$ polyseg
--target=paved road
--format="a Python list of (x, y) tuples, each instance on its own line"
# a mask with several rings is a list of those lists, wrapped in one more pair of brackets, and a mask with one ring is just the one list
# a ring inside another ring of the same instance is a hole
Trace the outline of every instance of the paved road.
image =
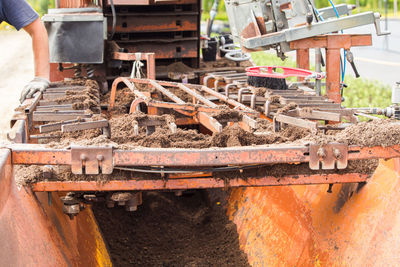
[[(392, 33), (387, 36), (376, 36), (376, 32), (373, 25), (364, 26), (345, 31), (345, 33), (372, 33), (373, 43), (372, 47), (358, 47), (352, 48), (353, 55), (354, 55), (357, 67), (361, 76), (366, 78), (375, 79), (391, 85), (395, 84), (396, 81), (400, 81), (400, 20), (388, 20), (388, 30)], [(348, 63), (346, 73), (353, 74), (353, 72)], [(385, 25), (384, 19), (380, 22), (383, 29), (384, 29)]]
[(20, 93), (24, 85), (32, 79), (34, 74), (33, 67), (33, 60), (31, 40), (28, 34), (23, 31), (18, 32), (14, 31), (0, 31), (0, 138), (4, 137), (9, 128), (9, 122), (13, 113), (13, 109), (18, 106)]

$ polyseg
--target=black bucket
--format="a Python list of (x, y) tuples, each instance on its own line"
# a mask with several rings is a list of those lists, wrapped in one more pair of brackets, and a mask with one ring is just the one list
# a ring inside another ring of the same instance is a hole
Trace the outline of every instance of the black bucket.
[(212, 39), (208, 41), (208, 48), (202, 48), (202, 53), (204, 62), (205, 61), (216, 61), (217, 48), (218, 44), (217, 40), (214, 38), (210, 38)]

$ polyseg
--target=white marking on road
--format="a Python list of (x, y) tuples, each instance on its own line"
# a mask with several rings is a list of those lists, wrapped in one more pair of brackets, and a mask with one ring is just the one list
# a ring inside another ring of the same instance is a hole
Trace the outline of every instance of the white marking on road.
[(359, 57), (355, 57), (355, 61), (360, 61), (372, 63), (383, 65), (392, 66), (399, 66), (400, 68), (400, 63), (387, 61), (382, 60), (378, 60), (367, 58)]

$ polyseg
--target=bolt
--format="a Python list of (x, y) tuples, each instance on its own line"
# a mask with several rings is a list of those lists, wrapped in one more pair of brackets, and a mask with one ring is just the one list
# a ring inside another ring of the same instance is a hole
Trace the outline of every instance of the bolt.
[(341, 151), (340, 153), (339, 149), (335, 148), (333, 149), (333, 153), (336, 159), (340, 159), (341, 157)]
[(280, 21), (277, 23), (277, 27), (280, 29), (284, 27), (284, 25), (282, 21)]
[(115, 206), (115, 202), (113, 201), (107, 201), (106, 204), (107, 208), (114, 208)]
[(317, 155), (322, 158), (324, 158), (326, 156), (326, 152), (324, 148), (320, 147), (317, 152)]
[(87, 158), (88, 157), (84, 154), (81, 154), (80, 157), (81, 160), (86, 160)]
[(179, 190), (174, 192), (175, 194), (175, 196), (182, 196), (182, 190)]
[(135, 205), (126, 205), (125, 208), (125, 210), (130, 212), (137, 211), (137, 206)]
[(103, 161), (104, 160), (104, 156), (100, 154), (98, 155), (96, 156), (98, 157), (96, 157), (98, 161)]

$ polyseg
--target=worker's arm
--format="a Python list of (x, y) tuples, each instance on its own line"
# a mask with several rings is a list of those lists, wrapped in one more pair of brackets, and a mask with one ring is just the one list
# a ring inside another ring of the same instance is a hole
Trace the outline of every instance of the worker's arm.
[(32, 38), (32, 43), (34, 58), (35, 78), (24, 87), (20, 99), (21, 104), (26, 98), (32, 98), (35, 93), (39, 91), (44, 91), (50, 85), (49, 78), (49, 72), (50, 68), (49, 63), (49, 52), (48, 37), (47, 32), (39, 17), (31, 23), (23, 28)]
[(49, 86), (49, 52), (47, 32), (43, 24), (40, 20), (38, 13), (32, 8), (26, 0), (0, 0), (0, 21), (6, 21), (18, 30), (23, 29), (32, 37), (33, 49), (35, 64), (35, 78), (24, 87), (20, 100), (22, 103), (25, 98), (30, 98), (38, 91), (42, 91)]
[(50, 68), (49, 63), (49, 52), (48, 37), (47, 32), (43, 24), (39, 18), (38, 18), (30, 24), (22, 28), (31, 36), (32, 40), (32, 44), (34, 57), (35, 77), (45, 78), (43, 79), (49, 80), (49, 72)]

